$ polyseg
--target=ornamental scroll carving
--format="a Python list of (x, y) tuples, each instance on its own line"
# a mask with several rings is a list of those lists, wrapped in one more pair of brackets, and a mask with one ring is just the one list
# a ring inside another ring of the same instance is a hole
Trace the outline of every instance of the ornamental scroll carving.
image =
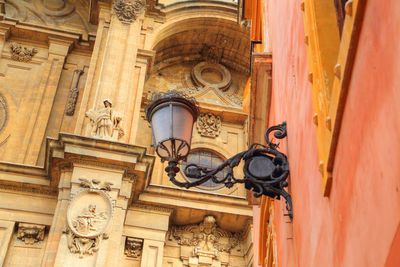
[(38, 243), (44, 240), (45, 232), (45, 226), (43, 225), (39, 225), (23, 223), (19, 223), (18, 225), (17, 238), (18, 239), (25, 243), (25, 245), (32, 245), (36, 243)]
[(108, 239), (108, 234), (105, 232), (112, 216), (113, 205), (110, 197), (107, 192), (111, 190), (112, 183), (105, 182), (103, 183), (96, 179), (91, 180), (80, 178), (81, 183), (80, 185), (83, 189), (74, 197), (69, 206), (67, 213), (67, 228), (64, 232), (67, 236), (68, 247), (71, 253), (79, 254), (80, 259), (81, 258), (86, 255), (92, 255), (98, 251), (101, 240)]
[(170, 232), (170, 239), (176, 241), (180, 245), (194, 247), (194, 255), (198, 255), (213, 254), (216, 258), (219, 252), (225, 252), (230, 253), (232, 249), (239, 245), (241, 238), (241, 233), (233, 233), (222, 229), (217, 226), (215, 216), (210, 216), (205, 216), (203, 222), (197, 224), (182, 226), (173, 226)]
[(143, 10), (145, 5), (145, 1), (143, 0), (116, 0), (113, 4), (114, 10), (118, 18), (121, 22), (126, 22), (130, 23), (135, 21), (139, 15)]
[(221, 128), (221, 120), (220, 116), (210, 113), (202, 113), (198, 118), (196, 126), (198, 131), (201, 136), (211, 137), (215, 138), (216, 137), (220, 134)]
[(15, 42), (12, 42), (10, 45), (11, 53), (12, 53), (11, 57), (14, 61), (15, 60), (23, 62), (27, 62), (31, 61), (33, 57), (38, 51), (35, 47), (31, 48), (30, 49), (26, 47), (22, 47), (22, 45)]

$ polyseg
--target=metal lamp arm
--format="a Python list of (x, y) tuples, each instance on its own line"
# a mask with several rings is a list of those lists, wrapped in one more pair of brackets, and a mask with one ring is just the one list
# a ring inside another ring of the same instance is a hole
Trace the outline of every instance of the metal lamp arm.
[[(224, 184), (227, 188), (231, 188), (235, 183), (244, 183), (246, 188), (253, 191), (255, 197), (259, 197), (263, 195), (279, 199), (281, 196), (285, 198), (288, 215), (291, 219), (293, 215), (292, 208), (292, 200), (290, 194), (283, 189), (289, 185), (286, 180), (289, 174), (289, 165), (286, 155), (277, 150), (279, 144), (273, 143), (269, 136), (273, 131), (275, 138), (280, 139), (286, 137), (286, 122), (279, 125), (271, 127), (265, 132), (265, 139), (268, 145), (252, 144), (248, 150), (239, 153), (226, 160), (214, 169), (209, 169), (193, 164), (188, 164), (183, 171), (186, 176), (191, 179), (196, 179), (196, 181), (179, 182), (175, 179), (176, 173), (179, 171), (178, 162), (172, 158), (168, 162), (168, 166), (166, 169), (170, 178), (171, 182), (180, 187), (188, 188), (201, 185), (210, 180), (217, 184)], [(235, 177), (233, 169), (239, 165), (242, 160), (244, 161), (243, 173), (245, 178), (240, 179)], [(215, 176), (221, 171), (228, 166), (227, 174), (223, 177), (219, 179)]]

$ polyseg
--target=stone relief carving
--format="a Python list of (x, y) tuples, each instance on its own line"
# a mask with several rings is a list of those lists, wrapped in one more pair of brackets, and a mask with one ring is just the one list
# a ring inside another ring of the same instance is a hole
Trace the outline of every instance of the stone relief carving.
[(141, 256), (143, 243), (143, 239), (140, 239), (131, 237), (127, 237), (125, 245), (125, 248), (124, 252), (127, 257), (138, 258)]
[(5, 97), (1, 94), (0, 95), (0, 135), (6, 127), (9, 119), (9, 109), (7, 101)]
[(109, 139), (116, 140), (120, 139), (124, 134), (124, 132), (120, 124), (122, 119), (122, 115), (114, 111), (112, 107), (112, 102), (108, 99), (103, 100), (104, 108), (98, 110), (92, 109), (86, 112), (86, 116), (89, 117), (91, 124), (92, 128), (91, 135), (93, 137)]
[(203, 221), (199, 224), (190, 225), (182, 226), (173, 226), (170, 232), (170, 240), (175, 240), (179, 245), (186, 246), (194, 247), (194, 255), (204, 252), (211, 252), (218, 257), (218, 252), (225, 252), (230, 253), (230, 251), (238, 245), (241, 239), (241, 233), (233, 233), (222, 229), (217, 226), (215, 216), (210, 216), (205, 216)]
[(75, 253), (80, 255), (78, 256), (82, 259), (84, 255), (92, 255), (96, 252), (98, 251), (101, 239), (107, 239), (108, 235), (104, 233), (102, 236), (97, 236), (93, 238), (88, 238), (75, 236), (70, 230), (71, 229), (66, 229), (63, 233), (67, 235), (68, 248), (69, 248), (71, 253)]
[(77, 102), (79, 95), (78, 85), (80, 76), (84, 73), (83, 72), (82, 70), (75, 70), (74, 72), (73, 83), (69, 91), (67, 99), (66, 109), (65, 114), (69, 116), (73, 116), (74, 115)]
[(213, 113), (201, 113), (198, 118), (196, 125), (198, 131), (201, 136), (212, 137), (216, 137), (220, 134), (221, 128), (221, 120), (220, 116), (212, 114)]
[[(231, 75), (230, 71), (222, 65), (209, 62), (203, 61), (194, 66), (191, 72), (191, 76), (193, 80), (194, 84), (200, 87), (213, 87), (218, 89), (224, 92), (228, 90), (232, 82)], [(208, 72), (215, 76), (215, 80), (211, 80), (207, 78), (204, 74)]]
[(67, 228), (64, 232), (67, 236), (68, 247), (72, 253), (77, 253), (81, 259), (85, 255), (92, 255), (98, 251), (101, 240), (108, 239), (108, 234), (105, 232), (112, 216), (113, 205), (110, 197), (107, 192), (111, 190), (112, 183), (106, 182), (101, 183), (98, 179), (90, 179), (80, 178), (80, 187), (83, 188), (72, 200), (68, 208), (67, 215)]
[(11, 59), (23, 62), (28, 62), (32, 60), (32, 58), (38, 51), (35, 47), (31, 48), (30, 49), (26, 47), (22, 47), (22, 45), (15, 42), (13, 42), (10, 44), (10, 48), (12, 53)]
[(101, 181), (96, 179), (89, 180), (85, 178), (79, 178), (80, 182), (81, 180), (80, 187), (94, 190), (98, 190), (111, 191), (111, 187), (113, 184), (114, 183), (106, 182), (101, 183)]
[(96, 235), (102, 227), (103, 229), (106, 222), (108, 218), (107, 214), (103, 211), (101, 212), (97, 211), (97, 206), (93, 204), (89, 204), (88, 207), (83, 209), (82, 212), (72, 219), (72, 225), (80, 234), (85, 235)]
[(119, 20), (123, 22), (127, 22), (130, 23), (135, 21), (139, 15), (143, 10), (145, 5), (145, 1), (143, 0), (116, 0), (113, 4), (114, 10)]
[(45, 232), (45, 226), (43, 225), (39, 225), (23, 223), (19, 223), (18, 226), (17, 235), (17, 239), (21, 240), (22, 241), (27, 245), (32, 245), (36, 243), (38, 243), (44, 240)]

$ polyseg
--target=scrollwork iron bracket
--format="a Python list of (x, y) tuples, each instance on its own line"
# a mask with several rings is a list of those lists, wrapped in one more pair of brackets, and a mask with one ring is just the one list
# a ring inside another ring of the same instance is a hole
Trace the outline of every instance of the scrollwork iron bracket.
[[(169, 160), (166, 170), (170, 178), (171, 182), (180, 187), (188, 188), (200, 185), (210, 180), (217, 184), (224, 184), (227, 188), (231, 188), (235, 183), (243, 183), (246, 189), (254, 191), (254, 197), (259, 197), (263, 195), (279, 200), (281, 196), (285, 198), (288, 215), (292, 220), (293, 216), (292, 200), (291, 196), (284, 188), (288, 186), (287, 179), (289, 175), (289, 164), (286, 155), (279, 151), (279, 143), (274, 143), (270, 136), (273, 132), (276, 139), (283, 139), (286, 135), (286, 121), (281, 124), (268, 128), (265, 134), (266, 145), (255, 143), (250, 146), (248, 150), (239, 153), (228, 159), (214, 169), (209, 169), (193, 164), (188, 164), (184, 170), (185, 175), (192, 181), (188, 182), (181, 182), (175, 179), (176, 173), (179, 172), (178, 162), (172, 159)], [(239, 165), (241, 161), (244, 161), (243, 173), (245, 177), (241, 178), (235, 177), (233, 169)], [(222, 178), (217, 178), (216, 174), (226, 168), (226, 175)]]

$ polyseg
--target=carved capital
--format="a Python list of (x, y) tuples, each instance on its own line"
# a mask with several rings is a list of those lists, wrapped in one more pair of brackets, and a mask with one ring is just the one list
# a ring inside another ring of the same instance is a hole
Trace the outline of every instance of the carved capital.
[(118, 0), (114, 1), (113, 6), (115, 13), (120, 21), (129, 23), (134, 22), (137, 18), (144, 10), (144, 8), (146, 4), (144, 0)]
[(143, 239), (135, 238), (131, 237), (127, 237), (126, 239), (125, 248), (124, 252), (127, 257), (138, 258), (141, 256), (142, 252), (143, 243)]
[(43, 225), (39, 225), (23, 223), (19, 223), (18, 225), (17, 238), (18, 239), (22, 241), (27, 245), (32, 245), (36, 243), (38, 243), (44, 240), (45, 232), (45, 226)]

